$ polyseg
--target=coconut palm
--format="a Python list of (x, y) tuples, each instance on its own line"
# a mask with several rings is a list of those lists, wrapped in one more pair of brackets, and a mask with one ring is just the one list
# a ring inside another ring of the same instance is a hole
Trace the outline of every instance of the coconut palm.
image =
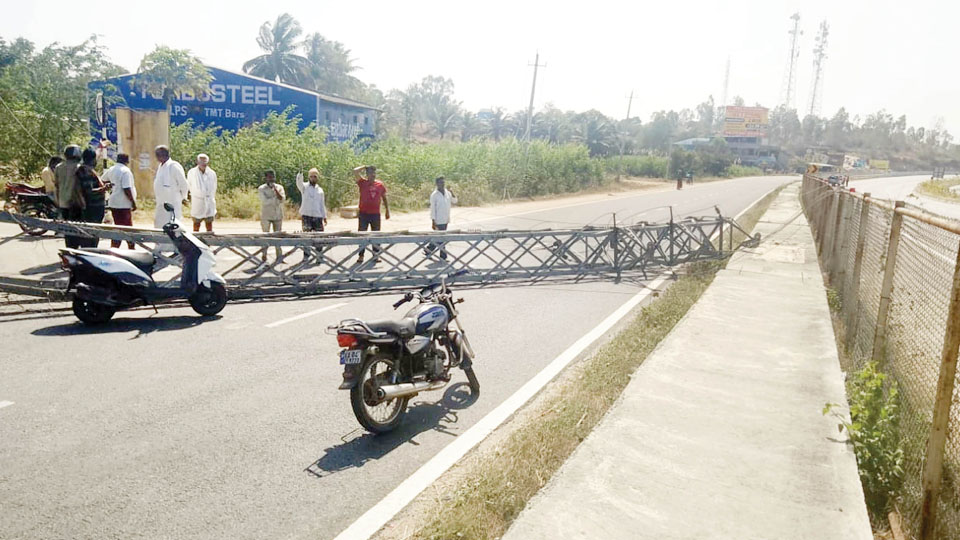
[(307, 73), (309, 77), (310, 85), (315, 91), (359, 99), (363, 97), (364, 91), (364, 84), (350, 73), (358, 69), (350, 55), (350, 51), (340, 42), (328, 40), (318, 33), (314, 33), (307, 36), (303, 43), (308, 65)]
[(579, 114), (574, 120), (576, 132), (573, 139), (588, 146), (591, 156), (600, 156), (609, 154), (616, 145), (617, 135), (615, 126), (610, 119), (598, 111), (592, 110)]
[(285, 13), (277, 17), (275, 22), (266, 21), (261, 25), (257, 43), (265, 53), (244, 63), (243, 69), (246, 73), (275, 81), (302, 86), (308, 79), (309, 63), (306, 58), (297, 53), (301, 44), (296, 40), (302, 32), (301, 25), (289, 14)]

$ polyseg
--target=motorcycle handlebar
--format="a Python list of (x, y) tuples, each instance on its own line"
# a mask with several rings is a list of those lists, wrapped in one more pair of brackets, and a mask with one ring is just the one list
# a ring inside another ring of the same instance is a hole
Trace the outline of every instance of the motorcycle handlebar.
[(413, 298), (412, 294), (408, 293), (402, 298), (402, 299), (393, 304), (393, 308), (396, 309)]

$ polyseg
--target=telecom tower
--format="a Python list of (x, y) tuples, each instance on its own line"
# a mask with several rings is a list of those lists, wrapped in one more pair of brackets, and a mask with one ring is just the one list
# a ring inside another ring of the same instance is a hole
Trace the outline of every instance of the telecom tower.
[(781, 94), (782, 99), (781, 103), (788, 109), (796, 109), (796, 71), (797, 61), (799, 57), (799, 38), (802, 34), (799, 28), (800, 13), (795, 13), (789, 18), (794, 21), (792, 29), (789, 33), (791, 46)]
[(728, 96), (729, 85), (730, 71), (730, 57), (728, 56), (726, 63), (724, 81), (723, 90), (720, 105), (719, 103), (720, 108), (725, 108), (727, 104)]
[(814, 47), (813, 78), (809, 114), (819, 116), (821, 112), (822, 103), (823, 81), (823, 67), (824, 61), (827, 57), (826, 50), (829, 32), (828, 22), (824, 21), (820, 24)]

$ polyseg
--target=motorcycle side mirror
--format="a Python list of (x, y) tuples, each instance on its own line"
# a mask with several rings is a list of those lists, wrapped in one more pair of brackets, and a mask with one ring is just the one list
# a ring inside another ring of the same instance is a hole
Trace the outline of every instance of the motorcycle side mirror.
[(163, 207), (166, 211), (171, 212), (175, 211), (174, 210), (174, 207), (169, 203), (164, 203)]

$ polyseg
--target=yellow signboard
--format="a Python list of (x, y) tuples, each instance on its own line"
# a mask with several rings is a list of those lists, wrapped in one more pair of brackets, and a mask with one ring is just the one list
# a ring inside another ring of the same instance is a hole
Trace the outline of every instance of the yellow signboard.
[(758, 107), (726, 106), (723, 129), (723, 136), (742, 137), (765, 137), (769, 121), (767, 108)]
[(870, 159), (868, 163), (870, 168), (872, 169), (885, 170), (889, 170), (889, 160), (884, 160)]

